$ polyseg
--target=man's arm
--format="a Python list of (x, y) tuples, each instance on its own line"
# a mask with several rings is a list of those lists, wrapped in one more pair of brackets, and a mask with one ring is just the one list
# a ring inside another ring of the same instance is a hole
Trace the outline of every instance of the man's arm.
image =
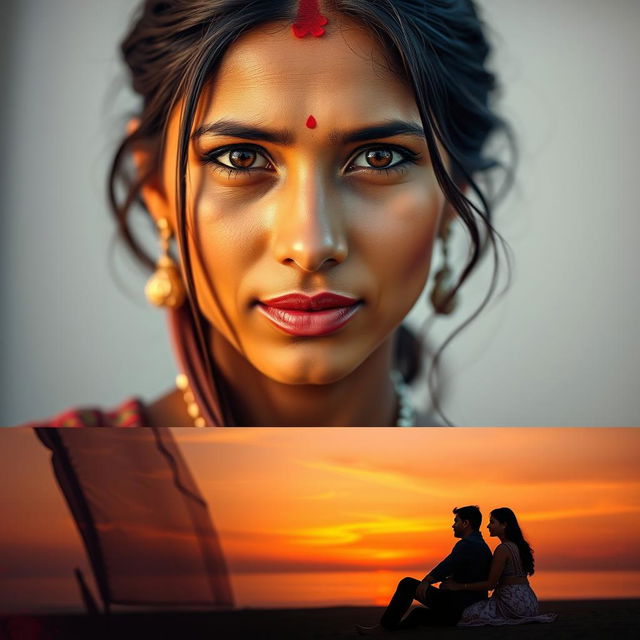
[(440, 582), (450, 576), (463, 557), (465, 545), (461, 539), (454, 547), (451, 553), (424, 577), (416, 590), (415, 598), (419, 601), (423, 601), (426, 596), (426, 592), (429, 586), (434, 583)]
[(420, 583), (416, 588), (415, 599), (421, 602), (425, 600), (426, 596), (426, 592), (429, 586), (435, 582), (440, 581), (434, 577), (429, 573)]
[(487, 579), (488, 580), (463, 584), (452, 581), (447, 581), (440, 586), (441, 589), (450, 590), (485, 591), (496, 589), (510, 553), (504, 544), (500, 544), (496, 549), (493, 557), (489, 575)]
[(451, 554), (444, 559), (425, 576), (424, 580), (430, 579), (431, 583), (440, 582), (450, 576), (453, 572), (459, 561), (459, 554), (455, 553), (459, 543), (453, 549)]
[(431, 583), (442, 581), (453, 574), (456, 568), (462, 564), (466, 556), (467, 544), (463, 538), (455, 544), (450, 554), (428, 573), (424, 580), (428, 578), (431, 580)]

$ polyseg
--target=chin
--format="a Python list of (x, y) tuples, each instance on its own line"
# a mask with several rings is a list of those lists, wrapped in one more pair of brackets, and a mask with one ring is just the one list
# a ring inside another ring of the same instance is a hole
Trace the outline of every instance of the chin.
[(329, 367), (325, 369), (323, 368), (313, 367), (312, 369), (300, 368), (294, 368), (285, 370), (267, 371), (263, 370), (262, 373), (271, 379), (282, 384), (298, 386), (308, 385), (313, 386), (323, 386), (335, 383), (346, 377), (350, 371), (337, 370)]
[(291, 385), (305, 385), (320, 386), (333, 384), (343, 379), (355, 370), (364, 361), (356, 358), (345, 358), (344, 350), (340, 353), (332, 353), (334, 347), (327, 347), (323, 351), (315, 350), (311, 353), (305, 354), (297, 353), (281, 354), (277, 357), (269, 358), (264, 367), (257, 366), (263, 375), (279, 383)]

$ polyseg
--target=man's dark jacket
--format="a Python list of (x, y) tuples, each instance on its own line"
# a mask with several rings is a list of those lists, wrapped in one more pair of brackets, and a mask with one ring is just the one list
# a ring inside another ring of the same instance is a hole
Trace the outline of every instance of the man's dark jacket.
[[(492, 558), (492, 553), (479, 531), (475, 531), (458, 541), (448, 556), (428, 573), (439, 582), (449, 578), (459, 583), (469, 583), (485, 581), (488, 577)], [(463, 608), (474, 602), (488, 597), (488, 591), (466, 591), (462, 590), (448, 592), (457, 605)]]

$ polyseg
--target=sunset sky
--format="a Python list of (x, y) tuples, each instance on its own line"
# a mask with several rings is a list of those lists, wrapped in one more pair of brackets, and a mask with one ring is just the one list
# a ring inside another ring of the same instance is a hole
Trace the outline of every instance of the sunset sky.
[[(640, 430), (634, 429), (270, 429), (172, 430), (209, 507), (226, 555), (238, 606), (257, 606), (382, 603), (397, 580), (409, 574), (421, 579), (453, 546), (451, 508), (476, 503), (484, 512), (483, 531), (491, 508), (509, 506), (517, 513), (526, 536), (534, 547), (537, 572), (531, 581), (540, 598), (640, 597), (640, 473), (636, 459), (640, 446)], [(72, 604), (76, 587), (67, 577), (73, 566), (86, 564), (79, 539), (51, 472), (47, 452), (29, 431), (0, 434), (2, 466), (6, 478), (0, 490), (0, 504), (6, 524), (0, 528), (0, 547), (7, 553), (0, 563), (0, 593), (11, 591), (14, 607), (20, 596), (41, 604)], [(497, 541), (486, 536), (491, 548)], [(49, 593), (55, 583), (58, 594)]]

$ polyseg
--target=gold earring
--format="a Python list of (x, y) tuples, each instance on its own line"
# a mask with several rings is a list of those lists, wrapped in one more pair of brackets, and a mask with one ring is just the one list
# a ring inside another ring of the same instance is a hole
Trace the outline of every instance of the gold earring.
[(436, 273), (434, 277), (434, 283), (430, 298), (434, 310), (436, 314), (445, 315), (451, 314), (456, 308), (455, 285), (448, 262), (448, 240), (450, 233), (449, 221), (442, 226), (439, 236), (442, 242), (442, 246), (443, 262), (441, 267)]
[(166, 218), (161, 218), (156, 222), (160, 233), (161, 254), (156, 264), (156, 270), (146, 283), (145, 294), (149, 302), (154, 305), (160, 307), (178, 308), (183, 303), (185, 296), (185, 287), (179, 270), (169, 254), (169, 241), (171, 237), (171, 230)]

